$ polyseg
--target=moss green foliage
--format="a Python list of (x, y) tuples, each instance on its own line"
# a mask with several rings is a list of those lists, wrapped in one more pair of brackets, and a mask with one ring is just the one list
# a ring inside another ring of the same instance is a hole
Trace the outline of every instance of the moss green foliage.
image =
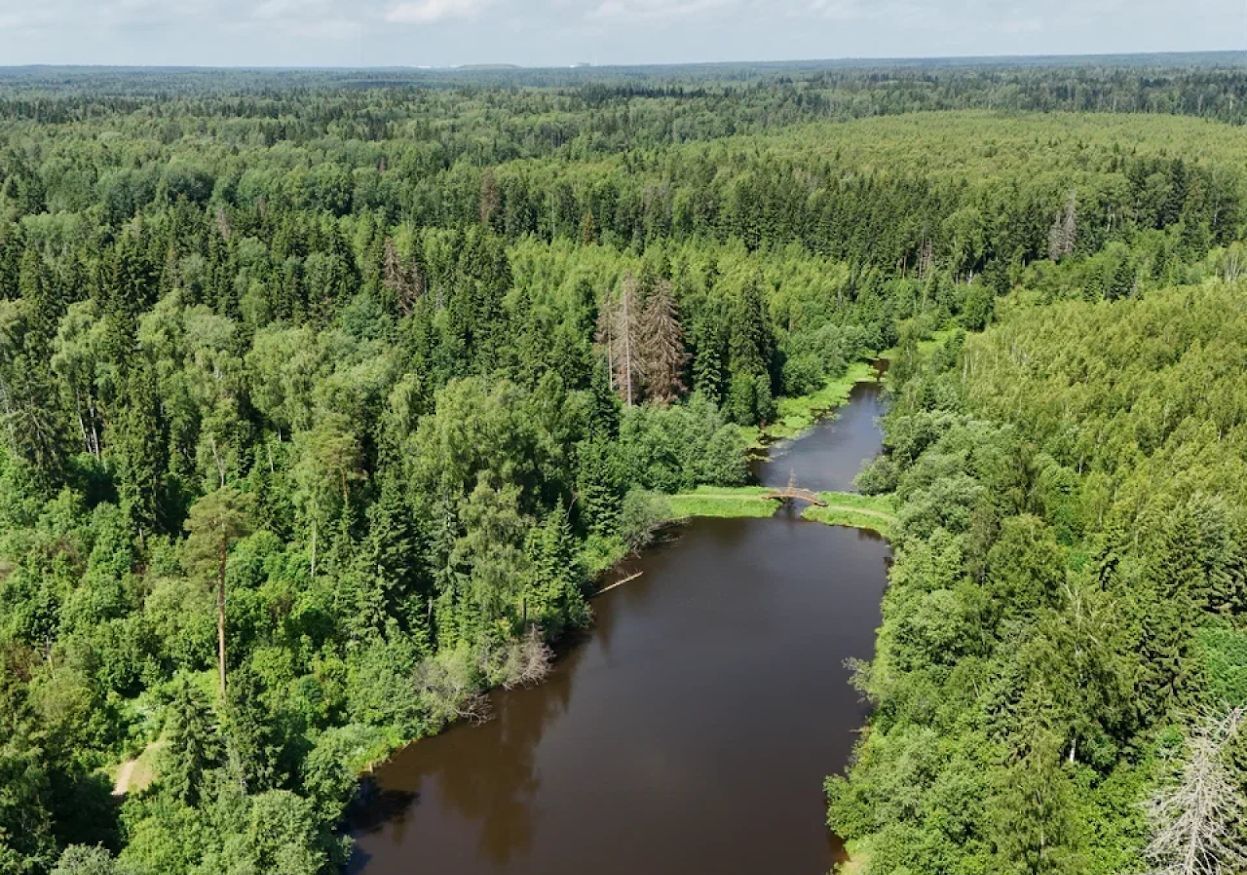
[(885, 426), (887, 453), (861, 480), (873, 490), (894, 489), (898, 508), (892, 536), (896, 550), (876, 658), (859, 669), (859, 682), (876, 706), (850, 775), (829, 780), (830, 823), (864, 853), (863, 872), (1116, 872), (1140, 870), (1149, 827), (1141, 804), (1168, 772), (1155, 766), (1154, 750), (1172, 758), (1185, 719), (1195, 708), (1241, 705), (1244, 693), (1243, 611), (1247, 606), (1247, 409), (1247, 347), (1241, 283), (1212, 280), (1198, 286), (1158, 289), (1124, 300), (1017, 306), (980, 337), (951, 336), (895, 387), (896, 404)]
[[(0, 872), (115, 870), (131, 875), (334, 871), (347, 852), (338, 827), (359, 769), (398, 744), (472, 715), (482, 688), (537, 678), (547, 642), (586, 622), (589, 578), (676, 514), (772, 510), (765, 499), (697, 490), (745, 483), (750, 440), (768, 424), (789, 435), (842, 396), (873, 351), (895, 346), (887, 456), (862, 476), (863, 491), (894, 494), (897, 556), (876, 662), (860, 678), (878, 708), (851, 780), (833, 784), (832, 822), (868, 852), (873, 872), (1110, 871), (1133, 868), (1145, 750), (1199, 686), (1193, 631), (1212, 613), (1237, 630), (1241, 604), (1243, 331), (1238, 280), (1247, 261), (1241, 138), (1243, 71), (1194, 66), (797, 68), (528, 74), (518, 89), (497, 74), (169, 72), (19, 70), (0, 74)], [(154, 783), (116, 803), (108, 771), (153, 746)], [(1203, 642), (1211, 688), (1235, 694), (1226, 642)], [(828, 518), (875, 523), (880, 507), (837, 496)]]
[[(767, 487), (700, 487), (695, 491), (666, 497), (666, 504), (671, 520), (678, 520), (696, 517), (742, 518), (765, 518), (773, 516), (782, 502), (773, 496), (774, 489)], [(868, 496), (855, 493), (821, 492), (818, 497), (827, 502), (827, 507), (808, 505), (802, 512), (803, 518), (826, 524), (868, 529), (888, 536), (896, 520), (893, 496)]]
[(1200, 673), (1199, 685), (1207, 700), (1208, 705), (1214, 707), (1235, 706), (1247, 700), (1247, 631), (1225, 622), (1214, 622), (1198, 630), (1196, 636), (1195, 656)]

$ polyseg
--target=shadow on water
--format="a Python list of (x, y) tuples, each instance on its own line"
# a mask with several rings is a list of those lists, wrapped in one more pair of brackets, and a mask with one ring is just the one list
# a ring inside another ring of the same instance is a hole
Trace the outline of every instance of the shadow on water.
[[(492, 694), (495, 718), (482, 726), (463, 725), (408, 747), (378, 770), (351, 820), (358, 849), (349, 869), (356, 873), (513, 873), (519, 875), (671, 873), (825, 873), (843, 852), (824, 824), (823, 776), (844, 767), (867, 708), (850, 686), (845, 658), (871, 656), (890, 549), (876, 534), (809, 523), (788, 510), (771, 519), (698, 520), (676, 540), (648, 551), (631, 564), (644, 575), (594, 601), (596, 623), (590, 633), (563, 654), (549, 680), (536, 688)], [(788, 480), (782, 459), (821, 479), (812, 488), (837, 488), (879, 449), (877, 387), (861, 386), (837, 421), (782, 449), (779, 466), (758, 474)]]
[[(472, 828), (471, 842), (493, 866), (504, 867), (515, 854), (524, 852), (531, 842), (533, 802), (541, 786), (534, 765), (534, 754), (547, 722), (566, 708), (582, 651), (573, 647), (561, 656), (554, 672), (538, 689), (490, 693), (492, 718), (481, 725), (464, 724), (401, 750), (370, 779), (351, 815), (351, 824), (357, 843), (348, 872), (372, 871), (376, 850), (364, 836), (380, 835), (387, 847), (405, 847), (409, 837), (422, 837), (419, 820), (427, 814)], [(375, 871), (400, 871), (384, 867)], [(434, 805), (442, 811), (428, 812)]]

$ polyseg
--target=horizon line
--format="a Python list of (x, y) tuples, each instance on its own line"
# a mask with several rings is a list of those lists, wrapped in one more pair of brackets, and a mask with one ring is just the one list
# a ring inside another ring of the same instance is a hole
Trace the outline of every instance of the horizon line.
[(793, 65), (938, 62), (986, 62), (1016, 60), (1085, 60), (1123, 58), (1160, 58), (1176, 56), (1242, 56), (1247, 63), (1247, 48), (1223, 48), (1222, 49), (1110, 51), (1065, 53), (1052, 52), (995, 54), (912, 55), (874, 55), (765, 59), (733, 59), (686, 61), (640, 61), (597, 64), (583, 61), (555, 64), (528, 65), (504, 61), (468, 62), (452, 65), (391, 64), (381, 65), (350, 65), (182, 64), (139, 64), (72, 62), (35, 62), (24, 64), (0, 64), (0, 71), (55, 69), (90, 70), (174, 71), (253, 71), (266, 72), (317, 71), (365, 71), (448, 72), (560, 71), (732, 66), (778, 66)]

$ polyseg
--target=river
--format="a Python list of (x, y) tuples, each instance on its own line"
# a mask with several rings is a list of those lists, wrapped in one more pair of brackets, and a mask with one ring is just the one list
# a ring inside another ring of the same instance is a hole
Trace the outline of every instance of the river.
[[(871, 657), (890, 549), (872, 533), (802, 521), (794, 511), (783, 510), (773, 519), (694, 520), (675, 539), (648, 551), (628, 567), (643, 576), (594, 600), (595, 626), (559, 660), (549, 680), (536, 687), (492, 694), (495, 717), (481, 726), (462, 725), (407, 747), (375, 772), (370, 802), (356, 813), (351, 829), (357, 844), (349, 871), (363, 875), (586, 875), (688, 875), (822, 875), (844, 851), (824, 825), (823, 777), (844, 768), (867, 709), (849, 685), (845, 659)], [(850, 489), (853, 475), (880, 450), (880, 387), (860, 383), (836, 420), (822, 422), (801, 439), (778, 445), (754, 472), (764, 484), (796, 483), (814, 489)]]

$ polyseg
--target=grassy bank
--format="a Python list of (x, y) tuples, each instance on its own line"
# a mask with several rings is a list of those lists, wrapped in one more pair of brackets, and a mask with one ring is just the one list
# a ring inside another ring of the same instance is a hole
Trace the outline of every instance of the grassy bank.
[[(763, 518), (772, 516), (781, 504), (779, 500), (768, 496), (773, 488), (758, 486), (742, 487), (702, 487), (692, 492), (669, 496), (670, 520), (675, 521), (698, 517), (739, 518)], [(802, 518), (829, 525), (837, 525), (871, 530), (887, 536), (896, 522), (894, 500), (892, 496), (867, 496), (853, 493), (835, 492), (821, 492), (818, 496), (828, 503), (826, 507), (810, 506), (803, 511)]]
[(691, 492), (669, 496), (668, 501), (672, 521), (700, 517), (739, 518), (764, 518), (772, 516), (781, 503), (776, 499), (766, 497), (771, 488), (758, 486), (732, 487), (716, 487), (702, 486)]
[(841, 492), (821, 492), (819, 497), (828, 503), (826, 507), (810, 506), (802, 513), (803, 518), (829, 525), (837, 525), (872, 530), (888, 538), (896, 522), (896, 509), (893, 495), (871, 496)]
[(875, 373), (873, 364), (865, 362), (852, 363), (844, 374), (827, 382), (821, 389), (805, 395), (779, 398), (776, 403), (776, 421), (757, 432), (755, 444), (760, 446), (769, 441), (796, 437), (808, 429), (825, 414), (846, 402), (855, 384), (874, 379)]

